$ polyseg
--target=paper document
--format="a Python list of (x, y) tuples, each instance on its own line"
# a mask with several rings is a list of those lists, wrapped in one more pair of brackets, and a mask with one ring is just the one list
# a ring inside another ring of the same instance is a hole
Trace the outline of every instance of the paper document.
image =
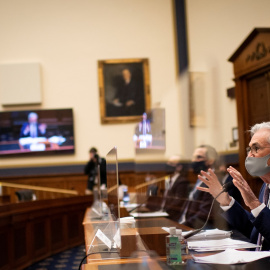
[[(216, 229), (208, 229), (210, 230), (205, 230), (189, 238), (188, 237), (188, 241), (201, 240), (207, 240), (222, 239), (226, 238), (231, 237), (232, 231), (228, 231)], [(183, 236), (184, 236), (190, 232), (183, 232)]]
[(136, 222), (134, 217), (123, 217), (121, 218), (120, 219), (120, 226), (121, 230), (123, 228), (135, 228), (135, 222)]
[(235, 264), (251, 262), (262, 258), (268, 257), (270, 256), (270, 252), (268, 251), (240, 251), (233, 249), (228, 249), (223, 252), (213, 255), (205, 256), (201, 257), (194, 255), (192, 255), (195, 262), (200, 263), (204, 263), (223, 264)]
[(211, 240), (195, 241), (188, 241), (188, 248), (194, 250), (198, 252), (206, 252), (211, 251), (226, 250), (227, 248), (236, 249), (249, 248), (253, 248), (257, 247), (257, 245), (247, 242), (239, 240), (235, 240), (230, 238), (226, 238), (222, 239)]
[(138, 213), (130, 213), (130, 215), (136, 218), (140, 218), (155, 217), (164, 217), (168, 216), (168, 213), (160, 211), (156, 211), (158, 212), (154, 212)]
[[(193, 236), (187, 239), (189, 240), (186, 241), (202, 240), (206, 240), (221, 239), (231, 237), (232, 232), (230, 231), (221, 230), (217, 229), (211, 229), (207, 230), (204, 230)], [(169, 228), (164, 227), (161, 229), (163, 229), (167, 232), (169, 232)], [(183, 237), (191, 231), (186, 231), (188, 232), (182, 232)]]

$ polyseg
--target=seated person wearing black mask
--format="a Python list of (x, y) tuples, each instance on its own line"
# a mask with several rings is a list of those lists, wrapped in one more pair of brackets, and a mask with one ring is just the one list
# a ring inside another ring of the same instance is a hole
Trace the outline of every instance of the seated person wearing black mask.
[[(175, 155), (170, 157), (167, 163), (171, 173), (169, 177), (166, 177), (165, 184), (165, 188), (163, 192), (162, 196), (151, 196), (151, 193), (145, 206), (151, 211), (164, 211), (168, 213), (168, 218), (173, 220), (178, 221), (179, 217), (179, 213), (183, 212), (183, 207), (187, 199), (189, 192), (190, 187), (189, 182), (186, 176), (187, 175), (186, 170), (181, 162), (180, 156)], [(154, 186), (151, 187), (154, 188)]]
[[(197, 190), (197, 186), (206, 186), (200, 179), (198, 179), (190, 193), (187, 201), (185, 204), (183, 212), (179, 213), (178, 222), (185, 225), (196, 229), (202, 227), (207, 219), (213, 199), (211, 194)], [(206, 171), (210, 168), (214, 170), (218, 168), (218, 155), (216, 151), (212, 146), (206, 145), (202, 145), (195, 149), (193, 154), (191, 166), (193, 173), (197, 175), (202, 171)], [(214, 217), (216, 216), (215, 207), (211, 213), (209, 221), (206, 228), (213, 228), (218, 227), (214, 222)], [(223, 219), (222, 221), (222, 225), (218, 226), (223, 229), (224, 229)]]

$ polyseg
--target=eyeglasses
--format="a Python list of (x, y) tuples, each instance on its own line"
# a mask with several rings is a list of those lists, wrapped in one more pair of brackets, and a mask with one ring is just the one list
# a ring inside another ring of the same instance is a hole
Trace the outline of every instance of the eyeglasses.
[(251, 151), (251, 154), (259, 153), (257, 152), (259, 151), (266, 148), (270, 148), (270, 147), (259, 147), (255, 145), (250, 146), (252, 147), (248, 147), (246, 148), (247, 156)]

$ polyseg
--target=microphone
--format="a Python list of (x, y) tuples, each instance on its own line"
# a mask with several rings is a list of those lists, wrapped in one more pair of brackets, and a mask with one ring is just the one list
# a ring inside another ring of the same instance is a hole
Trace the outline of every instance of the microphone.
[[(128, 213), (130, 213), (144, 205), (146, 203), (147, 203), (149, 198), (154, 196), (156, 195), (152, 195), (151, 192), (150, 192), (145, 200), (141, 203), (135, 207), (129, 210)], [(155, 191), (156, 194), (157, 190), (157, 188)]]
[(144, 205), (148, 200), (148, 197), (144, 202), (129, 210), (128, 213), (130, 213)]
[(190, 237), (195, 235), (201, 231), (201, 229), (202, 231), (207, 224), (210, 216), (210, 215), (213, 205), (216, 200), (222, 193), (226, 192), (231, 189), (234, 185), (232, 181), (231, 181), (227, 183), (222, 186), (222, 191), (215, 197), (214, 198), (211, 205), (208, 216), (207, 217), (206, 221), (202, 227), (193, 231), (192, 231), (184, 236), (182, 237), (185, 239), (191, 238)]

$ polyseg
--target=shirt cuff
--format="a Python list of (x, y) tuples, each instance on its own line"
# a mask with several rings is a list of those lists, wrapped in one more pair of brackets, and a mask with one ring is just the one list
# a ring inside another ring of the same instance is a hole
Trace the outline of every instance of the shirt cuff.
[(252, 215), (256, 218), (260, 213), (263, 209), (263, 208), (267, 206), (263, 203), (261, 205), (256, 208), (252, 210), (251, 211)]
[(232, 197), (230, 197), (231, 199), (230, 204), (227, 206), (220, 206), (223, 211), (228, 211), (233, 205), (235, 201), (236, 200)]

